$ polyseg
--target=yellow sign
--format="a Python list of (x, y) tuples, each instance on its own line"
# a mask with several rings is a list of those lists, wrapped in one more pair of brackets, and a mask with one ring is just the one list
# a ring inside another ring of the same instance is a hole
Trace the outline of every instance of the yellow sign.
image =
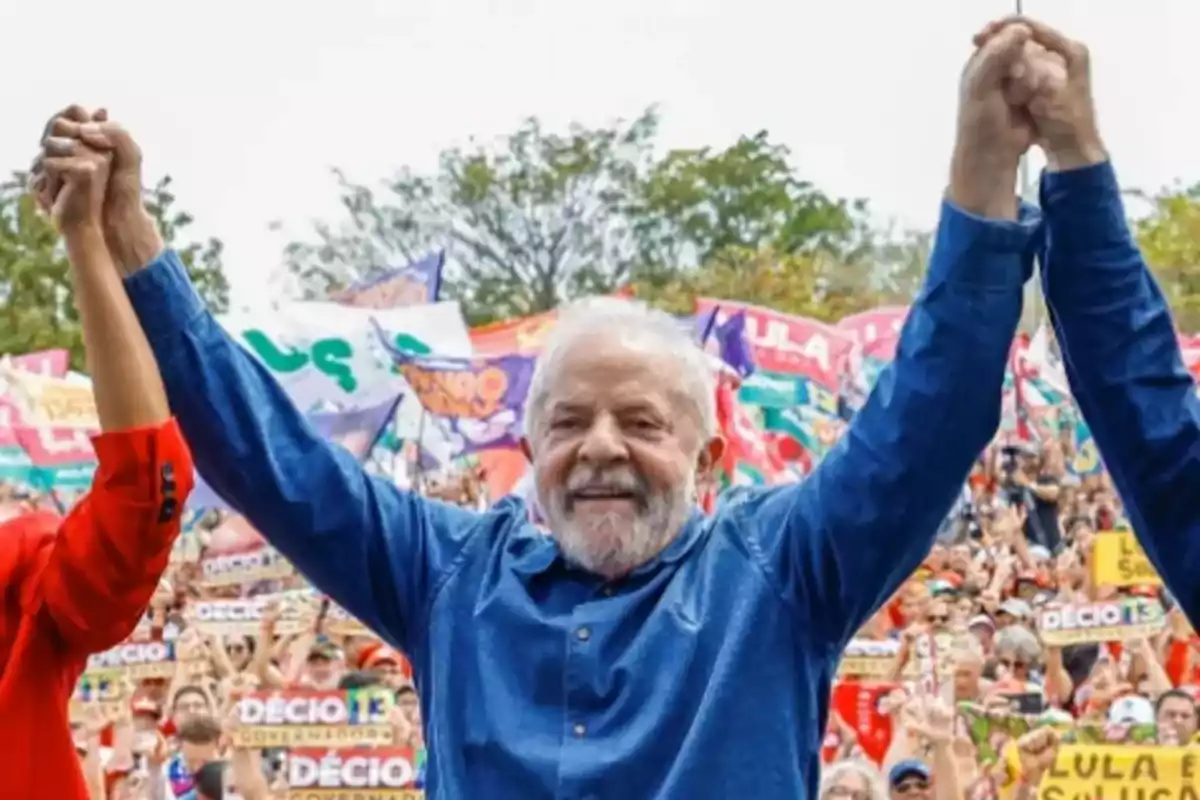
[(1097, 585), (1123, 587), (1142, 585), (1162, 585), (1162, 580), (1144, 552), (1133, 533), (1128, 531), (1105, 531), (1096, 536), (1092, 557), (1093, 582)]
[(1058, 754), (1054, 767), (1044, 776), (1040, 785), (1039, 800), (1111, 800), (1117, 798), (1145, 798), (1149, 800), (1200, 800), (1200, 752), (1193, 748), (1173, 747), (1117, 745), (1064, 745)]

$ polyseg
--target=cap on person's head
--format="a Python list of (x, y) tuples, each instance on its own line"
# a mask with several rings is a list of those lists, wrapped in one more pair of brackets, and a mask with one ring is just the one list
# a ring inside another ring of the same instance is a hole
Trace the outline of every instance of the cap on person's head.
[(407, 674), (411, 673), (411, 669), (406, 658), (398, 651), (385, 645), (370, 650), (361, 657), (362, 669), (376, 669), (386, 664), (390, 664), (399, 668), (401, 672)]
[(1029, 605), (1024, 601), (1017, 598), (1009, 598), (1000, 605), (998, 611), (1020, 619), (1026, 619), (1032, 615), (1032, 611)]
[(905, 759), (895, 764), (889, 772), (888, 780), (891, 787), (895, 788), (907, 778), (916, 777), (929, 782), (932, 778), (932, 770), (921, 759)]
[(1028, 553), (1031, 558), (1038, 560), (1048, 560), (1052, 557), (1050, 551), (1044, 546), (1035, 544), (1028, 547)]
[(153, 698), (147, 695), (135, 695), (131, 701), (131, 713), (134, 715), (147, 715), (157, 719), (161, 716), (162, 712), (161, 704)]
[(1113, 724), (1148, 725), (1155, 723), (1155, 715), (1153, 705), (1148, 699), (1139, 695), (1126, 695), (1112, 702), (1109, 710), (1108, 721)]
[(995, 623), (989, 615), (981, 614), (970, 619), (968, 623), (968, 629), (972, 628), (981, 627), (987, 628), (990, 631), (994, 632), (996, 628)]
[(308, 661), (319, 660), (331, 661), (340, 659), (342, 655), (341, 649), (333, 641), (326, 639), (319, 639), (310, 650), (308, 656)]

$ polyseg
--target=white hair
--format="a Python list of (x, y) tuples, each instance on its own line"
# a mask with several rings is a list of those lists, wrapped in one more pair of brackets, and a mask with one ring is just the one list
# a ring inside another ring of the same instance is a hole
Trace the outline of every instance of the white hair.
[(839, 761), (822, 770), (818, 798), (822, 800), (828, 790), (838, 782), (843, 775), (851, 773), (861, 776), (864, 780), (867, 786), (869, 800), (887, 800), (889, 793), (885, 782), (878, 768), (872, 763), (862, 759), (855, 758)]
[(579, 301), (560, 311), (555, 325), (548, 335), (535, 367), (524, 412), (524, 432), (531, 437), (535, 435), (548, 399), (549, 385), (561, 361), (572, 345), (588, 338), (612, 340), (644, 348), (653, 348), (654, 352), (670, 356), (678, 361), (685, 392), (699, 418), (702, 442), (717, 434), (715, 398), (716, 378), (710, 359), (675, 317), (640, 302), (608, 297), (598, 297)]

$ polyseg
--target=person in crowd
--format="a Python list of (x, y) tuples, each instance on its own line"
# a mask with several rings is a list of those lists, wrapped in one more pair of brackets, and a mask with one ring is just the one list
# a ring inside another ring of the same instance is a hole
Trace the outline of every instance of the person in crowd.
[(1013, 86), (1034, 97), (1042, 77), (1036, 69), (1018, 70), (1030, 32), (1010, 25), (973, 53), (962, 78), (957, 134), (937, 239), (924, 288), (912, 307), (893, 362), (837, 447), (803, 484), (757, 491), (705, 518), (696, 508), (696, 487), (720, 456), (710, 364), (670, 317), (629, 302), (598, 302), (564, 310), (539, 359), (526, 404), (525, 441), (549, 535), (533, 526), (519, 501), (503, 502), (481, 515), (370, 478), (355, 460), (317, 436), (270, 375), (205, 312), (175, 253), (165, 250), (140, 202), (140, 154), (128, 134), (108, 122), (60, 116), (50, 123), (53, 139), (70, 138), (76, 150), (112, 154), (107, 236), (200, 469), (218, 492), (321, 590), (411, 658), (429, 727), (428, 786), (434, 796), (509, 797), (561, 792), (580, 795), (793, 797), (817, 791), (819, 742), (831, 680), (841, 647), (922, 561), (972, 464), (997, 427), (1001, 384), (1030, 269), (1037, 215), (1019, 207), (1014, 191), (1019, 159), (1035, 140)]
[(1044, 25), (1017, 18), (985, 28), (978, 40), (1001, 34), (1007, 25), (1029, 26), (1047, 61), (1060, 65), (1061, 75), (1029, 109), (1049, 164), (1040, 191), (1048, 232), (1042, 260), (1043, 288), (1072, 390), (1143, 547), (1194, 624), (1200, 619), (1200, 508), (1192, 499), (1200, 485), (1200, 404), (1192, 378), (1184, 367), (1175, 327), (1166, 300), (1147, 267), (1128, 225), (1117, 179), (1097, 123), (1087, 47)]
[(139, 622), (167, 564), (171, 547), (181, 528), (181, 513), (194, 479), (190, 453), (172, 417), (154, 358), (121, 285), (104, 238), (102, 216), (111, 158), (52, 136), (46, 139), (36, 191), (52, 185), (56, 191), (47, 208), (64, 241), (93, 384), (100, 433), (92, 440), (98, 463), (91, 491), (64, 519), (39, 510), (0, 524), (0, 582), (5, 589), (0, 625), (0, 759), (4, 769), (4, 793), (13, 797), (88, 798), (88, 789), (73, 750), (67, 716), (68, 700), (89, 656), (124, 640)]
[(885, 800), (888, 796), (887, 788), (880, 777), (878, 770), (872, 763), (861, 760), (843, 760), (822, 772), (818, 797), (822, 800)]

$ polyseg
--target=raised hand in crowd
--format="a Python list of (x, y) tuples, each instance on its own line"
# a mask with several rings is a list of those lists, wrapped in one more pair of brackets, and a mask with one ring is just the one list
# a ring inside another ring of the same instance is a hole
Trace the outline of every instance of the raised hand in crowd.
[(1038, 797), (1037, 790), (1044, 775), (1054, 764), (1058, 754), (1061, 742), (1061, 734), (1053, 727), (1042, 727), (1026, 733), (1017, 740), (1016, 745), (1021, 767), (1020, 787), (1023, 793), (1018, 796), (1019, 800), (1034, 800)]

